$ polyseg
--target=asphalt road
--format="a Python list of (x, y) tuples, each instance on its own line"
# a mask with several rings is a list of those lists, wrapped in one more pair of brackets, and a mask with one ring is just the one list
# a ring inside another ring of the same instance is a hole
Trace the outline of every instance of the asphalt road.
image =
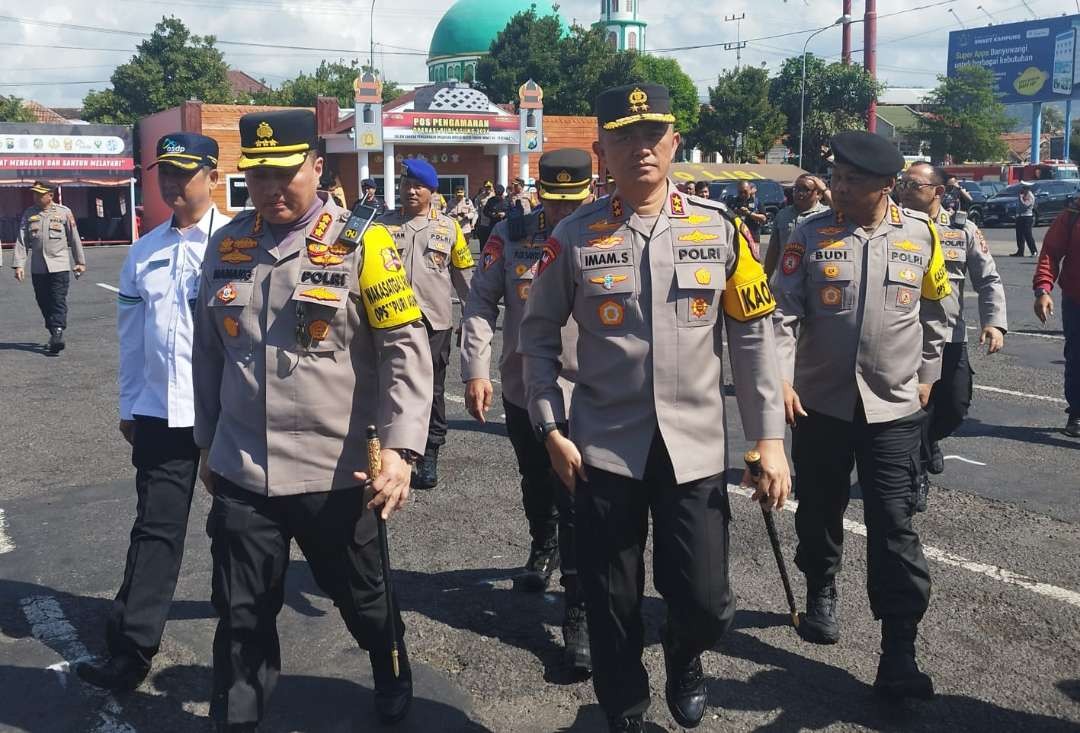
[[(850, 503), (845, 573), (839, 578), (844, 639), (835, 647), (808, 646), (787, 624), (783, 596), (757, 507), (734, 494), (730, 573), (740, 607), (734, 628), (704, 660), (712, 706), (701, 729), (710, 731), (803, 730), (1079, 731), (1080, 719), (1080, 443), (1063, 436), (1061, 322), (1039, 325), (1031, 311), (1031, 260), (1005, 257), (1013, 248), (1010, 230), (988, 233), (1008, 288), (1011, 330), (1004, 353), (990, 357), (972, 350), (977, 386), (971, 417), (957, 436), (946, 441), (947, 468), (931, 496), (930, 511), (916, 520), (931, 560), (934, 591), (918, 644), (923, 666), (934, 676), (939, 695), (933, 702), (885, 706), (871, 692), (880, 638), (865, 601), (865, 548), (859, 500)], [(113, 697), (94, 692), (65, 670), (72, 660), (102, 651), (104, 618), (120, 578), (135, 498), (128, 449), (116, 431), (114, 292), (124, 248), (89, 250), (89, 271), (72, 289), (68, 349), (58, 358), (43, 354), (46, 337), (28, 283), (18, 287), (5, 269), (0, 285), (0, 731), (206, 731), (214, 614), (209, 604), (210, 559), (204, 527), (209, 498), (199, 489), (192, 508), (187, 553), (171, 617), (152, 675), (133, 693)], [(391, 526), (392, 550), (417, 683), (415, 712), (398, 731), (602, 731), (603, 721), (589, 683), (569, 678), (559, 663), (560, 592), (531, 596), (511, 590), (511, 580), (529, 549), (513, 458), (498, 408), (484, 427), (465, 414), (455, 354), (449, 384), (451, 429), (439, 489), (419, 495)], [(372, 729), (369, 667), (297, 552), (291, 569), (286, 604), (280, 616), (284, 671), (263, 730), (332, 732)], [(663, 663), (657, 636), (664, 606), (647, 582), (647, 663), (653, 686), (652, 730), (677, 730), (663, 703)], [(789, 563), (794, 551), (793, 514), (784, 511), (777, 519)], [(741, 451), (738, 415), (733, 411), (731, 446)], [(794, 574), (801, 606), (802, 581)]]

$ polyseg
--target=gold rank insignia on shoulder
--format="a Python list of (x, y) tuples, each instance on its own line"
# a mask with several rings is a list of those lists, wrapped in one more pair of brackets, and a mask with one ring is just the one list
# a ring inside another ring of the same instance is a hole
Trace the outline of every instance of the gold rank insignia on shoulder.
[(694, 225), (708, 223), (712, 221), (712, 217), (707, 215), (694, 214), (690, 214), (686, 219), (687, 222)]
[(251, 231), (252, 236), (257, 236), (261, 234), (263, 225), (263, 221), (262, 217), (260, 213), (256, 213)]
[(328, 212), (324, 212), (319, 217), (309, 234), (308, 237), (322, 243), (333, 221), (333, 216)]
[(621, 198), (617, 197), (612, 197), (610, 205), (611, 213), (612, 217), (618, 219), (622, 218), (624, 214), (623, 204), (622, 206)]
[(677, 192), (672, 192), (670, 198), (670, 211), (673, 216), (685, 216), (685, 205), (681, 194)]
[(889, 210), (889, 217), (891, 224), (898, 225), (902, 223), (899, 207), (894, 204), (891, 204)]

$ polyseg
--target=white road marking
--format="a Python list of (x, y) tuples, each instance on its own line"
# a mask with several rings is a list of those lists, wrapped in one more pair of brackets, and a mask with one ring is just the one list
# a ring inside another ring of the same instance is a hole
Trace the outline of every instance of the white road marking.
[(977, 384), (973, 385), (974, 389), (1000, 394), (1004, 394), (1050, 402), (1058, 404), (1067, 404), (1066, 400), (1059, 398), (1038, 395), (1007, 389)]
[(11, 552), (15, 549), (15, 545), (13, 541), (7, 533), (7, 528), (8, 526), (5, 513), (3, 509), (0, 509), (0, 554), (3, 554)]
[[(1064, 341), (1065, 337), (1051, 334), (1046, 334), (1027, 332), (1010, 331), (1006, 337), (1022, 336)], [(979, 331), (981, 330), (974, 327), (968, 326), (966, 328), (967, 331)]]
[[(30, 596), (20, 600), (20, 606), (31, 627), (33, 636), (59, 653), (65, 661), (51, 666), (48, 668), (60, 674), (70, 673), (71, 664), (91, 658), (88, 650), (78, 637), (75, 629), (66, 618), (58, 602), (53, 596)], [(84, 684), (81, 689), (89, 697), (100, 700), (100, 706), (97, 712), (98, 723), (91, 729), (92, 733), (135, 733), (135, 729), (120, 719), (123, 711), (113, 695)]]
[(98, 287), (100, 287), (114, 293), (119, 293), (119, 289), (116, 287), (109, 284), (103, 283), (96, 283)]
[(944, 456), (944, 460), (957, 460), (966, 463), (979, 466), (985, 466), (988, 464), (957, 455), (948, 455)]
[[(929, 559), (976, 573), (1004, 583), (1021, 587), (1040, 595), (1075, 606), (1080, 608), (1080, 593), (1067, 589), (1040, 582), (997, 566), (976, 562), (934, 547), (923, 544), (924, 555)], [(867, 534), (866, 525), (844, 518), (843, 525), (845, 530), (865, 538)], [(749, 498), (753, 494), (753, 490), (745, 487), (729, 484), (729, 492)], [(789, 500), (784, 507), (785, 511), (795, 512), (798, 505), (797, 500)]]

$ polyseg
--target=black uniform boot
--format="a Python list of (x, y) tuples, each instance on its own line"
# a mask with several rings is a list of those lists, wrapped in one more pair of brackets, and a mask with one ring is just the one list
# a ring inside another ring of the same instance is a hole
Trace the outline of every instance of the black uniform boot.
[(808, 587), (807, 594), (807, 609), (798, 627), (798, 632), (803, 639), (809, 642), (819, 644), (836, 644), (839, 640), (840, 632), (836, 614), (836, 606), (838, 596), (834, 581), (830, 581), (826, 584), (816, 587)]
[(644, 723), (643, 716), (639, 714), (620, 718), (609, 718), (608, 725), (609, 733), (643, 733), (644, 729)]
[(62, 328), (57, 327), (51, 330), (50, 337), (48, 345), (48, 349), (50, 353), (56, 354), (63, 350), (65, 346)]
[(413, 488), (420, 490), (429, 490), (435, 488), (438, 483), (438, 473), (437, 475), (439, 446), (428, 446), (423, 456), (417, 463), (415, 472), (412, 483)]
[(385, 725), (395, 724), (404, 719), (410, 710), (413, 697), (413, 687), (411, 671), (405, 644), (403, 639), (398, 641), (399, 655), (399, 676), (395, 678), (393, 671), (392, 659), (389, 651), (369, 652), (374, 680), (374, 701), (376, 714), (380, 722)]
[(700, 655), (689, 656), (679, 651), (676, 644), (665, 628), (662, 639), (666, 672), (665, 697), (670, 713), (678, 724), (685, 728), (696, 728), (703, 719), (707, 701), (707, 693)]
[(896, 700), (907, 698), (932, 699), (934, 695), (932, 679), (918, 668), (915, 657), (915, 643), (917, 632), (917, 620), (901, 617), (887, 617), (882, 620), (882, 652), (874, 685), (875, 690), (883, 695)]
[(1065, 435), (1076, 438), (1080, 438), (1080, 415), (1069, 416), (1067, 424), (1063, 431)]
[(541, 549), (532, 548), (523, 573), (514, 584), (518, 589), (533, 592), (545, 592), (549, 587), (551, 576), (560, 563), (559, 546), (555, 544)]
[(110, 657), (102, 663), (80, 662), (75, 665), (75, 673), (86, 682), (97, 687), (115, 692), (130, 691), (138, 687), (148, 674), (150, 667), (134, 656), (128, 655), (119, 655)]
[(568, 581), (565, 597), (566, 604), (562, 629), (564, 641), (564, 656), (568, 667), (577, 675), (584, 676), (591, 674), (591, 655), (585, 604), (580, 592), (576, 590), (576, 578), (570, 576), (574, 581), (574, 591)]
[(921, 473), (919, 477), (916, 489), (915, 506), (915, 512), (919, 513), (927, 511), (928, 497), (930, 489), (930, 482), (927, 473)]

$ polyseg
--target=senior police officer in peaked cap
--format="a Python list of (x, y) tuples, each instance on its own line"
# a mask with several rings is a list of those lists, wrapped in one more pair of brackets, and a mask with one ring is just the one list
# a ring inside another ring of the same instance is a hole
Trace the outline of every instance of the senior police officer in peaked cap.
[(925, 511), (929, 489), (928, 473), (939, 474), (944, 471), (944, 460), (939, 441), (952, 434), (963, 422), (972, 398), (972, 373), (967, 350), (967, 327), (964, 318), (964, 281), (969, 277), (977, 294), (980, 320), (980, 344), (987, 344), (988, 355), (1002, 350), (1007, 329), (1006, 300), (1003, 285), (984, 235), (961, 208), (951, 211), (942, 206), (948, 174), (926, 162), (918, 162), (911, 165), (898, 185), (903, 205), (926, 214), (936, 223), (941, 241), (943, 256), (955, 297), (948, 299), (948, 336), (943, 351), (941, 378), (933, 386), (926, 409), (928, 416), (924, 423), (919, 484), (916, 511)]
[(144, 679), (160, 644), (182, 561), (191, 500), (197, 476), (199, 450), (193, 439), (194, 409), (192, 379), (194, 313), (203, 257), (211, 234), (229, 221), (213, 204), (212, 193), (218, 182), (218, 143), (200, 134), (179, 132), (163, 136), (157, 143), (157, 158), (146, 168), (155, 169), (162, 198), (173, 213), (171, 218), (137, 240), (129, 250), (120, 272), (117, 314), (119, 350), (119, 432), (131, 446), (138, 503), (122, 582), (109, 615), (106, 636), (109, 657), (103, 664), (79, 663), (75, 671), (89, 683), (112, 690), (132, 689)]
[[(578, 572), (586, 598), (595, 691), (613, 731), (640, 731), (649, 701), (649, 683), (642, 659), (644, 632), (640, 609), (644, 579), (644, 553), (650, 513), (652, 517), (655, 585), (667, 603), (668, 615), (662, 637), (667, 677), (665, 691), (669, 710), (680, 726), (696, 727), (705, 713), (706, 693), (700, 654), (713, 646), (733, 620), (734, 602), (727, 571), (729, 507), (724, 472), (727, 466), (722, 341), (727, 332), (736, 393), (746, 436), (761, 452), (765, 474), (755, 495), (775, 507), (783, 504), (791, 483), (783, 447), (784, 427), (781, 382), (769, 316), (775, 306), (754, 243), (722, 204), (682, 194), (667, 176), (679, 143), (666, 87), (646, 83), (609, 89), (597, 97), (598, 136), (595, 149), (614, 177), (615, 192), (564, 219), (546, 242), (519, 335), (531, 414), (559, 476), (574, 490)], [(563, 346), (561, 329), (572, 316), (579, 328), (577, 375), (570, 414), (558, 382)]]
[(931, 697), (932, 681), (915, 664), (916, 627), (928, 607), (930, 578), (919, 537), (912, 526), (924, 406), (939, 375), (946, 332), (945, 301), (952, 296), (936, 228), (925, 214), (901, 208), (890, 197), (896, 173), (904, 166), (903, 157), (885, 139), (871, 133), (855, 131), (837, 134), (830, 143), (836, 162), (831, 186), (834, 209), (803, 221), (784, 248), (774, 284), (778, 303), (774, 318), (784, 380), (787, 417), (793, 426), (793, 456), (799, 502), (796, 521), (799, 542), (795, 560), (807, 581), (807, 611), (799, 629), (805, 640), (825, 644), (838, 642), (836, 574), (840, 571), (844, 514), (849, 498), (851, 468), (857, 465), (868, 534), (868, 591), (873, 615), (882, 622), (882, 652), (874, 688), (891, 697)]
[(64, 332), (67, 327), (67, 301), (71, 270), (79, 277), (87, 268), (80, 236), (71, 210), (55, 201), (54, 186), (37, 180), (30, 188), (36, 202), (23, 213), (14, 247), (13, 266), (15, 279), (21, 283), (25, 278), (26, 260), (30, 259), (30, 272), (36, 301), (50, 335), (48, 347), (50, 353), (57, 354), (65, 348)]
[(408, 277), (423, 314), (433, 360), (434, 396), (425, 451), (416, 467), (413, 486), (418, 489), (432, 489), (438, 484), (437, 465), (439, 450), (446, 440), (447, 424), (444, 392), (446, 371), (450, 357), (452, 330), (452, 312), (451, 289), (455, 291), (463, 305), (466, 301), (475, 264), (460, 226), (455, 220), (434, 208), (433, 197), (437, 194), (438, 180), (436, 169), (425, 160), (409, 159), (404, 162), (400, 183), (400, 207), (378, 219), (393, 235)]
[[(387, 516), (409, 496), (409, 463), (424, 447), (433, 380), (427, 334), (388, 230), (359, 220), (316, 191), (324, 162), (317, 152), (315, 118), (307, 109), (249, 113), (240, 119), (241, 161), (254, 210), (241, 214), (213, 237), (206, 254), (198, 305), (194, 368), (196, 403), (195, 440), (204, 452), (203, 480), (215, 498), (208, 521), (213, 561), (213, 603), (218, 615), (211, 714), (223, 731), (255, 731), (281, 670), (275, 618), (282, 605), (291, 539), (296, 539), (320, 588), (334, 601), (350, 633), (369, 654), (374, 676), (376, 714), (385, 723), (405, 717), (413, 694), (400, 617), (388, 618), (374, 512)], [(375, 424), (382, 440), (382, 469), (369, 502), (364, 490), (366, 465), (365, 428)], [(396, 634), (402, 652), (400, 677), (394, 678), (390, 634)]]
[[(591, 195), (592, 156), (584, 150), (564, 149), (543, 153), (539, 162), (541, 207), (527, 215), (517, 212), (496, 226), (482, 252), (480, 266), (474, 277), (462, 320), (461, 373), (466, 385), (466, 407), (477, 420), (484, 422), (493, 394), (490, 372), (491, 350), (501, 302), (504, 306), (502, 354), (499, 364), (507, 432), (516, 455), (521, 479), (522, 499), (532, 541), (525, 572), (516, 585), (526, 590), (544, 591), (557, 564), (561, 568), (565, 599), (563, 630), (566, 661), (576, 672), (585, 673), (591, 669), (584, 600), (578, 581), (574, 540), (573, 506), (570, 495), (553, 471), (543, 444), (538, 441), (529, 418), (521, 358), (517, 352), (518, 332), (532, 282), (546, 241), (553, 227), (573, 212)], [(563, 331), (560, 379), (565, 401), (569, 401), (576, 360), (576, 326), (571, 319)]]

